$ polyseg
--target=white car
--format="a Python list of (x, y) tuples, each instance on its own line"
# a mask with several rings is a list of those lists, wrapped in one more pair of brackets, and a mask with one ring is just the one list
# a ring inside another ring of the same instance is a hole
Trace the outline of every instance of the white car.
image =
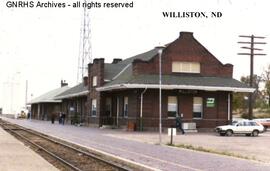
[(231, 125), (218, 126), (215, 130), (222, 136), (226, 135), (229, 136), (233, 135), (234, 134), (244, 134), (248, 136), (252, 135), (253, 136), (258, 136), (258, 134), (263, 132), (264, 131), (264, 127), (259, 123), (255, 122), (257, 121), (249, 120), (240, 120), (242, 121), (235, 122)]

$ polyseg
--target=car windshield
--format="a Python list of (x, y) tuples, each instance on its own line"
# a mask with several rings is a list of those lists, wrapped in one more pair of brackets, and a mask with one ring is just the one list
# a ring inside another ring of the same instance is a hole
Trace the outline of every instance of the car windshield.
[(234, 127), (238, 122), (237, 121), (233, 121), (232, 124)]

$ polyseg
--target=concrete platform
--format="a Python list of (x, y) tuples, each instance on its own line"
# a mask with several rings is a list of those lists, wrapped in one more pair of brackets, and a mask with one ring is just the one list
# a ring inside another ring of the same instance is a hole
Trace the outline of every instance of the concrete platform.
[(52, 165), (29, 148), (25, 146), (22, 142), (19, 141), (11, 135), (9, 134), (1, 128), (0, 129), (0, 171), (46, 171), (51, 170), (49, 171), (54, 171), (58, 170)]
[[(122, 159), (129, 162), (136, 163), (142, 166), (146, 166), (150, 170), (157, 170), (170, 171), (174, 170), (203, 171), (214, 171), (218, 170), (227, 171), (232, 171), (236, 170), (243, 171), (270, 171), (270, 164), (259, 162), (214, 154), (194, 151), (178, 148), (174, 148), (163, 145), (157, 145), (159, 136), (157, 132), (132, 132), (116, 129), (102, 129), (90, 127), (80, 127), (69, 125), (52, 124), (48, 121), (11, 119), (3, 118), (3, 119), (43, 133), (52, 136), (83, 146), (90, 149)], [(225, 141), (224, 137), (210, 135), (202, 136), (205, 134), (192, 133), (188, 133), (184, 135), (178, 134), (175, 137), (175, 143), (183, 143), (191, 140), (195, 142), (209, 144), (212, 142), (221, 142)], [(162, 141), (164, 145), (169, 141), (169, 137), (166, 132), (162, 134)], [(250, 147), (249, 141), (253, 138), (247, 140), (247, 137), (244, 136), (246, 144), (241, 146), (246, 148)], [(231, 141), (231, 138), (227, 138), (225, 145)], [(263, 135), (252, 139), (259, 140)], [(219, 138), (217, 140), (212, 138)]]

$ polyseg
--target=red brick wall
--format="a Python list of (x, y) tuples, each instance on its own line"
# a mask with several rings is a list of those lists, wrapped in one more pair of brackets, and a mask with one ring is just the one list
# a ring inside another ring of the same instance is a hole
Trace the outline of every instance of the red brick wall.
[[(194, 38), (192, 33), (181, 33), (181, 36), (173, 42), (163, 51), (162, 58), (162, 73), (167, 75), (172, 74), (172, 61), (195, 62), (200, 62), (201, 66), (201, 76), (215, 76), (228, 77), (232, 77), (233, 69), (233, 65), (229, 64), (224, 65), (205, 48)], [(136, 76), (136, 74), (159, 74), (159, 58), (157, 54), (153, 59), (147, 62), (140, 60), (135, 60), (133, 63), (133, 72)]]
[(184, 114), (184, 118), (187, 119), (192, 120), (193, 116), (193, 97), (192, 95), (188, 95), (184, 94), (180, 96), (178, 96), (179, 101), (178, 99), (179, 109), (179, 114), (183, 113)]
[[(162, 60), (162, 74), (166, 74), (169, 75), (178, 73), (172, 73), (172, 61), (195, 62), (200, 62), (201, 68), (200, 75), (205, 76), (232, 77), (233, 70), (233, 66), (229, 64), (224, 65), (205, 48), (194, 38), (192, 33), (181, 33), (181, 36), (173, 42), (163, 51)], [(171, 91), (163, 91), (162, 106), (162, 114), (164, 125), (167, 126), (174, 124), (175, 120), (173, 119), (168, 119), (167, 114), (167, 101), (168, 95), (173, 95), (177, 94), (179, 102), (179, 114), (183, 112), (185, 121), (193, 121), (197, 123), (199, 127), (213, 127), (227, 119), (227, 92), (208, 92), (198, 91), (195, 96), (199, 96), (203, 97), (204, 105), (203, 112), (205, 117), (201, 120), (195, 120), (192, 118), (193, 112), (193, 94), (184, 94), (175, 89)], [(100, 120), (99, 116), (103, 116), (105, 112), (105, 100), (107, 96), (111, 96), (113, 100), (112, 104), (115, 106), (116, 102), (116, 98), (118, 95), (121, 99), (125, 96), (129, 96), (129, 118), (120, 118), (119, 124), (125, 125), (130, 120), (138, 122), (140, 111), (140, 94), (143, 90), (142, 89), (111, 91), (113, 92), (97, 92), (95, 89), (96, 87), (92, 87), (92, 80), (93, 76), (97, 76), (97, 87), (101, 87), (104, 83), (104, 59), (95, 59), (93, 64), (89, 64), (89, 88), (90, 92), (88, 96), (87, 105), (89, 114), (87, 119), (89, 123), (100, 124)], [(144, 120), (144, 125), (147, 127), (158, 127), (159, 101), (158, 102), (159, 97), (158, 90), (147, 90), (144, 96), (143, 116)], [(138, 59), (133, 61), (133, 75), (146, 74), (159, 74), (159, 59), (157, 54), (155, 57), (148, 61), (143, 61)], [(205, 104), (207, 97), (214, 97), (218, 105), (212, 108), (206, 108)], [(91, 99), (97, 99), (97, 117), (91, 117)], [(113, 106), (113, 115), (116, 115), (116, 108)], [(122, 106), (123, 101), (120, 101), (120, 105)], [(122, 112), (120, 108), (120, 114)]]
[[(82, 121), (84, 124), (87, 120), (87, 118), (86, 118), (88, 114), (86, 108), (87, 97), (85, 96), (79, 96), (81, 97), (76, 97), (68, 99), (63, 99), (61, 105), (61, 111), (66, 113), (66, 121), (70, 123), (72, 118), (75, 114), (75, 112), (78, 112), (79, 121)], [(74, 107), (75, 111), (70, 111), (70, 107)], [(78, 111), (76, 111), (77, 109), (78, 106)]]
[[(175, 118), (168, 118), (167, 112), (168, 110), (168, 96), (178, 96), (178, 114), (184, 113), (183, 122), (196, 122), (198, 128), (213, 128), (218, 125), (225, 124), (227, 121), (227, 102), (228, 92), (213, 92), (195, 91), (190, 94), (183, 93), (178, 90), (162, 90), (162, 123), (163, 127), (169, 127), (175, 124)], [(130, 90), (116, 91), (108, 92), (104, 93), (104, 97), (113, 97), (113, 116), (116, 117), (116, 97), (120, 97), (121, 99), (125, 96), (128, 96), (129, 100), (128, 108), (129, 110), (128, 114), (128, 118), (123, 118), (120, 109), (119, 120), (119, 126), (126, 126), (129, 121), (136, 122), (137, 128), (139, 127), (140, 109), (140, 95), (143, 89), (139, 89), (137, 90)], [(159, 123), (159, 90), (148, 89), (145, 93), (143, 97), (143, 124), (144, 128), (158, 129)], [(193, 97), (203, 97), (203, 119), (193, 119)], [(215, 107), (206, 107), (206, 98), (215, 98)], [(120, 106), (122, 109), (122, 102)]]
[[(199, 91), (192, 94), (183, 94), (176, 90), (163, 90), (162, 97), (162, 113), (163, 123), (162, 123), (164, 127), (170, 127), (171, 125), (175, 125), (175, 119), (171, 119), (167, 117), (167, 110), (168, 96), (178, 96), (178, 112), (179, 114), (183, 113), (184, 114), (183, 118), (183, 122), (196, 122), (198, 128), (213, 128), (218, 125), (221, 125), (227, 123), (227, 110), (228, 105), (227, 102), (228, 92), (209, 92)], [(159, 98), (158, 90), (147, 90), (144, 96), (143, 112), (144, 122), (144, 127), (153, 127), (158, 128), (159, 116)], [(193, 97), (203, 97), (203, 119), (193, 119)], [(215, 98), (216, 103), (214, 107), (206, 107), (206, 98)], [(140, 105), (137, 106), (140, 107)]]
[[(46, 120), (50, 120), (53, 113), (56, 113), (60, 111), (61, 105), (60, 103), (42, 103), (38, 104), (32, 104), (31, 107), (31, 114), (33, 119)], [(38, 117), (38, 111), (40, 112)], [(38, 109), (39, 107), (40, 105), (40, 110)]]
[[(89, 83), (88, 88), (89, 86), (89, 92), (87, 102), (87, 109), (89, 112), (88, 111), (87, 121), (88, 123), (100, 125), (99, 115), (104, 109), (100, 107), (104, 104), (101, 103), (104, 103), (104, 100), (100, 100), (102, 99), (101, 92), (96, 91), (96, 87), (101, 87), (104, 83), (104, 59), (102, 58), (98, 58), (100, 59), (94, 59), (93, 64), (89, 64), (88, 67), (88, 73)], [(96, 99), (97, 101), (97, 112), (96, 110), (97, 116), (93, 117), (91, 116), (92, 110), (92, 99)], [(97, 76), (97, 86), (93, 87), (93, 83), (92, 83), (94, 75), (95, 76)]]

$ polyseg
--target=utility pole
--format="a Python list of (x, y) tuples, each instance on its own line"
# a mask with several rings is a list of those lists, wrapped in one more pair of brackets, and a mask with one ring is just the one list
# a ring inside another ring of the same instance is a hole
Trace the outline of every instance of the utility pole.
[[(255, 48), (254, 45), (257, 44), (266, 44), (266, 42), (257, 42), (253, 40), (256, 39), (263, 39), (266, 37), (258, 36), (250, 35), (252, 36), (243, 35), (239, 35), (239, 37), (244, 38), (249, 38), (250, 40), (251, 41), (241, 42), (237, 42), (240, 44), (248, 44), (251, 46), (247, 47), (245, 46), (240, 48), (247, 49), (251, 50), (250, 51), (249, 53), (238, 53), (238, 55), (246, 55), (250, 56), (250, 76), (249, 81), (250, 87), (253, 87), (253, 83), (254, 61), (254, 56), (265, 55), (267, 54), (259, 53), (255, 53), (255, 51), (261, 51), (264, 49)], [(255, 93), (249, 93), (249, 110), (248, 115), (249, 119), (252, 119), (253, 117), (253, 94)]]
[(156, 47), (156, 48), (158, 52), (159, 58), (159, 145), (163, 144), (162, 143), (162, 54), (165, 47), (166, 46), (160, 46)]

